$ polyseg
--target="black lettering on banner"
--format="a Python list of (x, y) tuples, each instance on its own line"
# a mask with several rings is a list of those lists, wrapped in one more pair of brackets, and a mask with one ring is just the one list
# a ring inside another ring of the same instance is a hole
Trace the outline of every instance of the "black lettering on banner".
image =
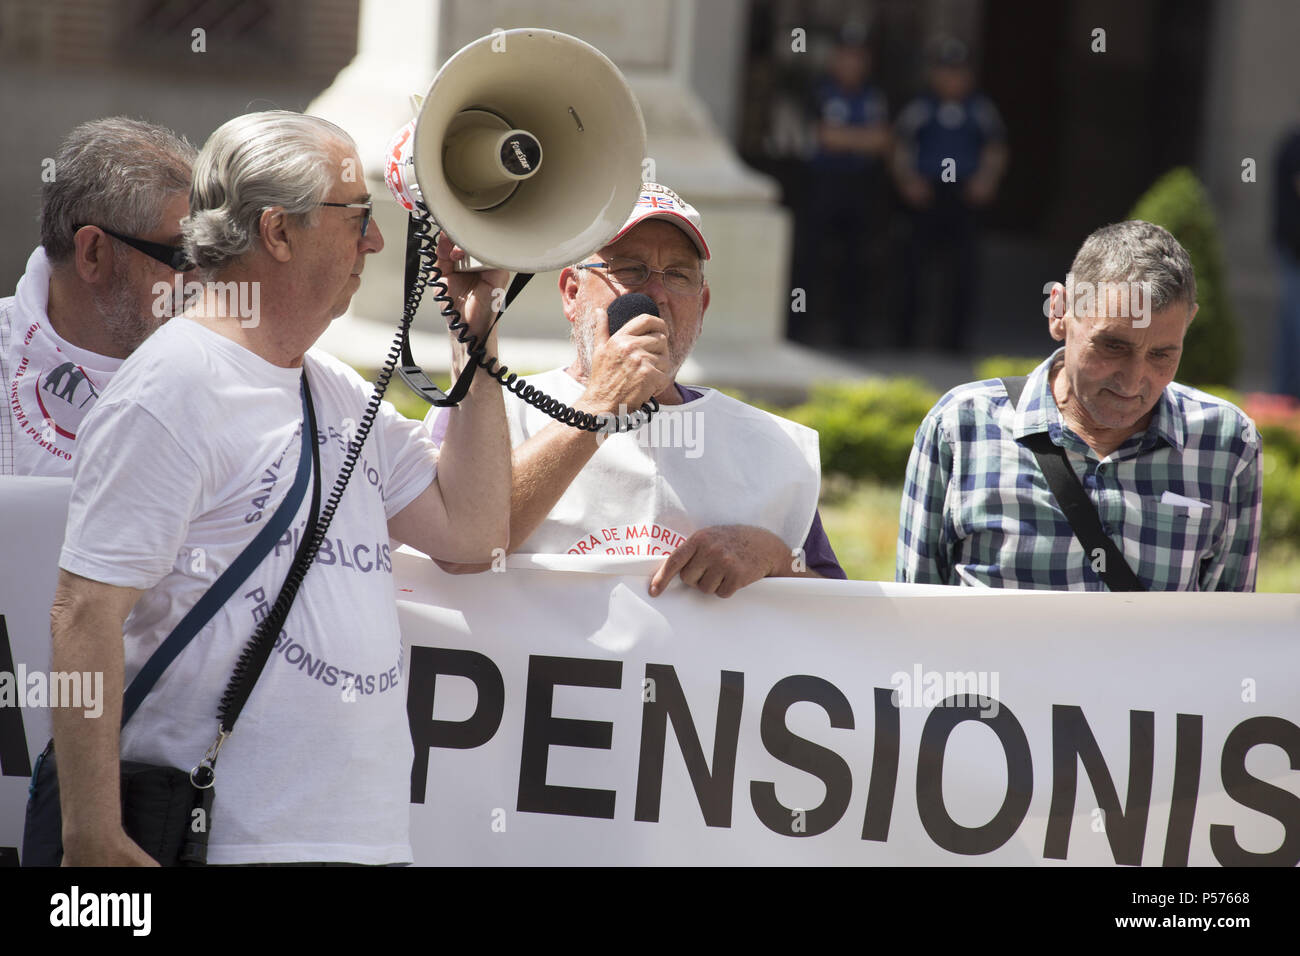
[(1179, 713), (1176, 720), (1175, 762), (1170, 809), (1162, 864), (1167, 867), (1179, 866), (1186, 867), (1189, 861), (1191, 837), (1197, 801), (1202, 759), (1203, 716)]
[(1082, 763), (1090, 785), (1103, 814), (1104, 831), (1117, 864), (1140, 866), (1149, 813), (1154, 771), (1154, 712), (1130, 710), (1129, 769), (1125, 805), (1121, 810), (1114, 782), (1081, 708), (1075, 705), (1052, 705), (1052, 740), (1053, 760), (1052, 793), (1043, 854), (1045, 859), (1066, 859), (1076, 796), (1078, 763)]
[(872, 767), (861, 839), (883, 842), (887, 841), (898, 777), (900, 742), (900, 711), (894, 697), (895, 688), (874, 688), (875, 730)]
[[(987, 718), (988, 709), (957, 703), (966, 700), (966, 695), (954, 695), (933, 708), (924, 725), (918, 755), (917, 780), (917, 808), (922, 825), (935, 844), (953, 853), (976, 855), (992, 852), (1007, 842), (1016, 832), (1029, 808), (1033, 790), (1032, 763), (1028, 740), (1021, 725), (1009, 708), (1000, 702), (995, 717)], [(953, 729), (963, 721), (972, 721), (995, 732), (1004, 750), (1008, 772), (1007, 793), (997, 813), (987, 824), (972, 828), (959, 825), (949, 815), (944, 804), (942, 790), (943, 768), (947, 742)]]
[(806, 701), (820, 705), (829, 715), (831, 728), (854, 729), (854, 720), (851, 705), (839, 689), (824, 679), (807, 675), (793, 675), (778, 681), (767, 695), (760, 718), (760, 733), (763, 744), (770, 754), (782, 762), (819, 778), (826, 787), (826, 794), (820, 806), (807, 811), (801, 829), (791, 826), (794, 809), (783, 806), (776, 797), (775, 786), (772, 782), (750, 781), (751, 802), (760, 821), (772, 831), (783, 835), (801, 837), (823, 833), (835, 825), (847, 809), (851, 795), (852, 777), (848, 764), (840, 755), (794, 734), (786, 727), (785, 718), (788, 710), (795, 702)]
[[(471, 749), (482, 745), (493, 737), (500, 725), (504, 710), (505, 695), (503, 678), (495, 664), (483, 654), (468, 650), (412, 645), (407, 701), (408, 720), (414, 748), (411, 782), (411, 803), (423, 804), (425, 799), (430, 749), (434, 747), (453, 749)], [(465, 721), (440, 720), (432, 718), (437, 678), (439, 674), (467, 677), (474, 683), (477, 693), (477, 703), (473, 714)]]
[(730, 827), (739, 731), (743, 700), (744, 674), (722, 670), (714, 735), (712, 770), (706, 761), (676, 670), (670, 665), (646, 664), (645, 679), (654, 681), (655, 700), (644, 702), (638, 768), (635, 819), (642, 822), (659, 822), (667, 724), (670, 719), (706, 824), (715, 827)]
[(549, 813), (610, 819), (614, 817), (616, 791), (546, 784), (546, 775), (550, 746), (564, 746), (609, 750), (612, 744), (612, 722), (552, 717), (553, 691), (556, 685), (618, 689), (621, 685), (622, 661), (530, 655), (528, 672), (517, 809), (522, 812)]
[[(32, 771), (21, 707), (7, 707), (0, 706), (0, 775), (30, 777)], [(0, 613), (0, 673), (12, 675), (16, 674), (12, 651), (10, 644), (5, 616)], [(22, 692), (24, 688), (18, 688), (18, 693)]]
[(1269, 715), (1246, 719), (1232, 729), (1224, 744), (1221, 760), (1221, 776), (1226, 794), (1240, 804), (1278, 820), (1284, 828), (1283, 842), (1272, 852), (1257, 853), (1245, 850), (1236, 842), (1234, 826), (1211, 824), (1209, 832), (1211, 851), (1222, 866), (1242, 866), (1246, 865), (1296, 867), (1300, 862), (1300, 798), (1285, 790), (1250, 775), (1246, 768), (1246, 757), (1253, 747), (1260, 744), (1271, 744), (1282, 748), (1288, 757), (1291, 771), (1300, 770), (1300, 727), (1282, 718)]

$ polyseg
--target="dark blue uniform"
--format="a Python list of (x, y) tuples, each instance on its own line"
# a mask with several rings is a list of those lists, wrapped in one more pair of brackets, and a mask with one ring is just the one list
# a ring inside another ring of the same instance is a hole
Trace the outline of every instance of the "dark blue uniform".
[(987, 145), (1005, 140), (1005, 128), (993, 103), (980, 93), (973, 93), (961, 101), (941, 101), (932, 93), (926, 93), (911, 102), (899, 116), (895, 131), (901, 145), (910, 153), (910, 168), (929, 183), (935, 197), (927, 208), (912, 210), (912, 228), (905, 264), (903, 308), (899, 344), (907, 348), (914, 344), (920, 284), (927, 266), (938, 265), (946, 276), (946, 300), (939, 303), (940, 344), (950, 351), (963, 351), (970, 342), (969, 328), (975, 317), (977, 286), (977, 211), (965, 200), (964, 189), (979, 169), (981, 153)]
[[(794, 324), (794, 336), (809, 342), (813, 337), (805, 322), (809, 318), (833, 325), (838, 344), (850, 346), (862, 345), (861, 324), (866, 313), (864, 302), (864, 276), (869, 267), (869, 238), (882, 224), (883, 161), (878, 157), (855, 152), (826, 150), (820, 144), (810, 160), (807, 205), (800, 224), (794, 284), (807, 287), (809, 315)], [(857, 90), (845, 90), (830, 78), (820, 81), (815, 94), (818, 120), (828, 125), (866, 129), (889, 122), (885, 95), (870, 83)]]

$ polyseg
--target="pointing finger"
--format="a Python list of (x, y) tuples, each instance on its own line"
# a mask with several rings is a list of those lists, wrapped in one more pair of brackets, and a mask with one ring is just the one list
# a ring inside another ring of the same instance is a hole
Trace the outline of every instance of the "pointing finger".
[(659, 596), (672, 579), (694, 554), (695, 544), (689, 539), (669, 555), (651, 579), (649, 590), (650, 596)]

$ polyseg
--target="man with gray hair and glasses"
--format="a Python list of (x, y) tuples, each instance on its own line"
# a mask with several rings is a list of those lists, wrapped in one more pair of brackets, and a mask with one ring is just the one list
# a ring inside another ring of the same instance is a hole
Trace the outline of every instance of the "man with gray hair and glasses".
[[(214, 132), (197, 158), (184, 243), (206, 284), (202, 296), (135, 350), (84, 425), (52, 618), (54, 668), (105, 673), (103, 719), (88, 720), (77, 710), (55, 709), (54, 734), (60, 767), (65, 864), (148, 864), (150, 859), (123, 831), (118, 794), (118, 758), (190, 769), (214, 741), (219, 700), (256, 625), (268, 616), (308, 527), (309, 495), (304, 495), (279, 535), (272, 524), (290, 489), (312, 473), (322, 500), (331, 493), (373, 392), (355, 372), (313, 345), (357, 291), (367, 256), (384, 248), (355, 145), (342, 129), (315, 117), (276, 111), (239, 116)], [(417, 423), (381, 403), (346, 491), (235, 728), (221, 749), (208, 847), (209, 863), (408, 863), (411, 753), (389, 538), (452, 562), (482, 562), (508, 544), (510, 457), (501, 389), (480, 375), (451, 422), (440, 454)], [(275, 546), (165, 668), (118, 735), (124, 688), (141, 674), (155, 649), (262, 530), (271, 527)], [(454, 273), (449, 259), (457, 253), (444, 237), (437, 252), (464, 320), (482, 335), (501, 272)], [(237, 314), (219, 287), (260, 304), (253, 316)], [(453, 339), (453, 365), (466, 358)]]
[(906, 582), (993, 587), (1086, 590), (1254, 590), (1261, 508), (1260, 438), (1248, 416), (1227, 401), (1174, 382), (1185, 334), (1197, 310), (1195, 279), (1188, 254), (1168, 231), (1149, 222), (1129, 221), (1103, 227), (1089, 236), (1077, 253), (1065, 285), (1050, 283), (1045, 308), (1050, 334), (1065, 344), (1024, 379), (991, 380), (962, 385), (948, 392), (928, 414), (915, 435), (901, 506), (896, 578)]
[(0, 378), (4, 391), (4, 408), (0, 410), (0, 474), (70, 477), (80, 425), (126, 357), (174, 311), (174, 296), (159, 297), (154, 286), (173, 288), (177, 273), (187, 267), (180, 243), (180, 220), (186, 215), (194, 147), (170, 130), (124, 116), (82, 123), (66, 137), (53, 158), (52, 174), (42, 186), (41, 245), (32, 253), (13, 297), (0, 299)]

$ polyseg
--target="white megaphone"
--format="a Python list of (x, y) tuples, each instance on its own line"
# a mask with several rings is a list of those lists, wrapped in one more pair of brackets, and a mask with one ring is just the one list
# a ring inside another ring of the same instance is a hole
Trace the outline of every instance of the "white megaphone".
[(580, 39), (550, 30), (525, 28), (495, 32), (462, 48), (441, 67), (420, 104), (417, 117), (395, 136), (388, 150), (385, 178), (398, 203), (417, 216), (422, 202), (435, 222), (476, 261), (472, 267), (499, 267), (515, 272), (536, 273), (568, 266), (607, 244), (628, 218), (639, 196), (646, 135), (641, 109), (621, 72), (603, 53)]

